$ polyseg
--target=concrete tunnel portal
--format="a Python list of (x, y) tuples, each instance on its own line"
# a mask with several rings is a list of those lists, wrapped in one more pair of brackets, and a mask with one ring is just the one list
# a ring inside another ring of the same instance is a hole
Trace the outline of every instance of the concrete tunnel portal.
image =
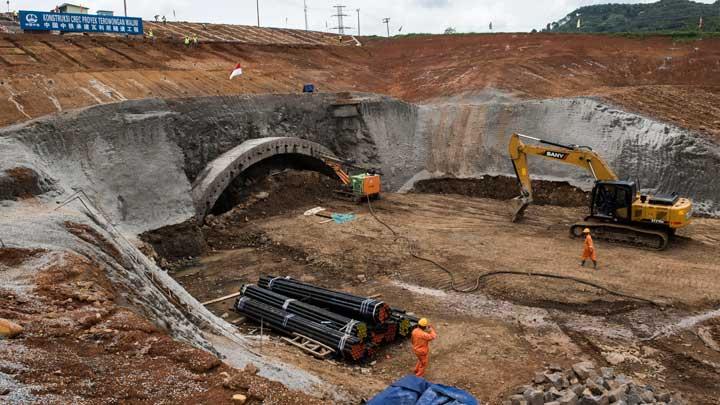
[(333, 176), (333, 171), (322, 159), (323, 155), (334, 156), (333, 152), (318, 143), (295, 137), (268, 137), (248, 140), (221, 155), (209, 163), (192, 184), (192, 197), (196, 212), (196, 219), (198, 223), (202, 223), (234, 179), (245, 173), (251, 172), (262, 175), (272, 168), (287, 168), (317, 171), (329, 176)]

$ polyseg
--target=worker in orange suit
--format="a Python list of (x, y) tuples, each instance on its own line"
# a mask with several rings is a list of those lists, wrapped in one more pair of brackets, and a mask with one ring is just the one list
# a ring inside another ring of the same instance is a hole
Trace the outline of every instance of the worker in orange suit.
[(582, 255), (582, 259), (581, 266), (584, 267), (587, 259), (591, 259), (593, 263), (594, 269), (597, 269), (597, 257), (593, 242), (591, 235), (591, 232), (589, 228), (584, 228), (583, 233), (585, 234), (584, 247)]
[(429, 342), (436, 339), (437, 335), (433, 327), (428, 322), (427, 318), (421, 318), (418, 323), (418, 327), (413, 330), (411, 337), (411, 341), (414, 353), (418, 359), (414, 370), (416, 377), (423, 377), (428, 366), (429, 358)]

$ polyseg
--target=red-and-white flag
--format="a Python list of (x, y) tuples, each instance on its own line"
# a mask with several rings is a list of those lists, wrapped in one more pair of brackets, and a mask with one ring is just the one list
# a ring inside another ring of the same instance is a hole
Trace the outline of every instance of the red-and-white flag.
[(229, 79), (231, 80), (236, 77), (239, 76), (241, 76), (243, 73), (241, 64), (238, 63), (234, 68), (231, 73)]

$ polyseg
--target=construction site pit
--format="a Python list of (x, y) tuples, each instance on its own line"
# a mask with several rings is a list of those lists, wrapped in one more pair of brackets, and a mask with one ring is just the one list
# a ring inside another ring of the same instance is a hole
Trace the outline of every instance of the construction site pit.
[[(625, 104), (634, 88), (597, 95), (580, 91), (586, 82), (561, 83), (562, 78), (539, 70), (557, 87), (548, 95), (528, 82), (525, 94), (505, 81), (485, 82), (468, 94), (453, 87), (440, 97), (411, 89), (415, 72), (407, 72), (401, 89), (333, 83), (330, 91), (310, 95), (291, 93), (288, 83), (259, 95), (275, 73), (263, 72), (253, 91), (218, 85), (213, 70), (203, 78), (219, 92), (164, 96), (141, 94), (54, 113), (28, 111), (22, 119), (7, 113), (0, 134), (0, 317), (23, 326), (20, 335), (0, 339), (0, 403), (233, 403), (232, 395), (243, 394), (251, 404), (360, 403), (412, 371), (416, 361), (409, 340), (399, 340), (362, 362), (316, 358), (281, 340), (284, 336), (236, 312), (237, 292), (265, 275), (285, 276), (324, 288), (377, 299), (430, 320), (439, 336), (432, 344), (427, 380), (464, 389), (486, 404), (508, 404), (545, 371), (563, 373), (586, 361), (645, 387), (677, 398), (675, 403), (716, 404), (720, 395), (720, 186), (716, 179), (720, 156), (717, 132), (691, 107), (687, 117), (652, 116), (647, 109)], [(506, 148), (514, 131), (570, 145), (588, 145), (605, 158), (621, 178), (635, 180), (648, 192), (677, 192), (694, 200), (693, 223), (675, 233), (667, 250), (652, 251), (597, 240), (598, 268), (580, 266), (583, 241), (569, 237), (570, 226), (587, 216), (593, 180), (588, 173), (541, 159), (531, 161), (535, 199), (521, 222), (512, 223), (511, 199), (520, 192)], [(379, 200), (348, 201), (338, 197), (339, 177), (322, 159), (332, 155), (381, 173), (383, 189)], [(356, 49), (323, 45), (288, 47), (299, 58), (336, 49), (333, 57), (357, 64), (355, 52), (388, 54), (387, 68), (400, 52), (391, 40)], [(196, 51), (216, 56), (220, 48), (261, 59), (280, 53), (273, 47), (208, 44)], [(489, 50), (510, 42), (513, 50), (537, 39), (500, 37), (475, 39)], [(653, 38), (641, 46), (629, 39), (609, 39), (635, 50), (671, 46)], [(129, 43), (127, 55), (150, 55), (146, 45)], [(321, 206), (325, 213), (352, 214), (341, 221), (308, 212)], [(434, 53), (443, 53), (435, 39), (419, 39)], [(720, 56), (720, 41), (710, 40), (705, 52)], [(683, 87), (663, 74), (652, 83)], [(178, 51), (161, 44), (154, 52), (174, 55)], [(82, 39), (70, 39), (66, 46), (91, 46)], [(13, 115), (23, 97), (11, 95)], [(458, 37), (459, 49), (474, 42)], [(692, 80), (715, 82), (696, 73)], [(659, 98), (647, 102), (666, 107)], [(96, 46), (114, 46), (102, 39)]]

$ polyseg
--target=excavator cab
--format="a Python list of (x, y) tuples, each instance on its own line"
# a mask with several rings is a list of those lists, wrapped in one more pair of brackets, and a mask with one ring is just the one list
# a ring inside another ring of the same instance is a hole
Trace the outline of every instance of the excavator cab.
[(637, 191), (636, 182), (626, 181), (597, 181), (592, 191), (590, 211), (592, 217), (604, 220), (608, 220), (625, 223), (631, 222), (632, 205), (634, 201)]

